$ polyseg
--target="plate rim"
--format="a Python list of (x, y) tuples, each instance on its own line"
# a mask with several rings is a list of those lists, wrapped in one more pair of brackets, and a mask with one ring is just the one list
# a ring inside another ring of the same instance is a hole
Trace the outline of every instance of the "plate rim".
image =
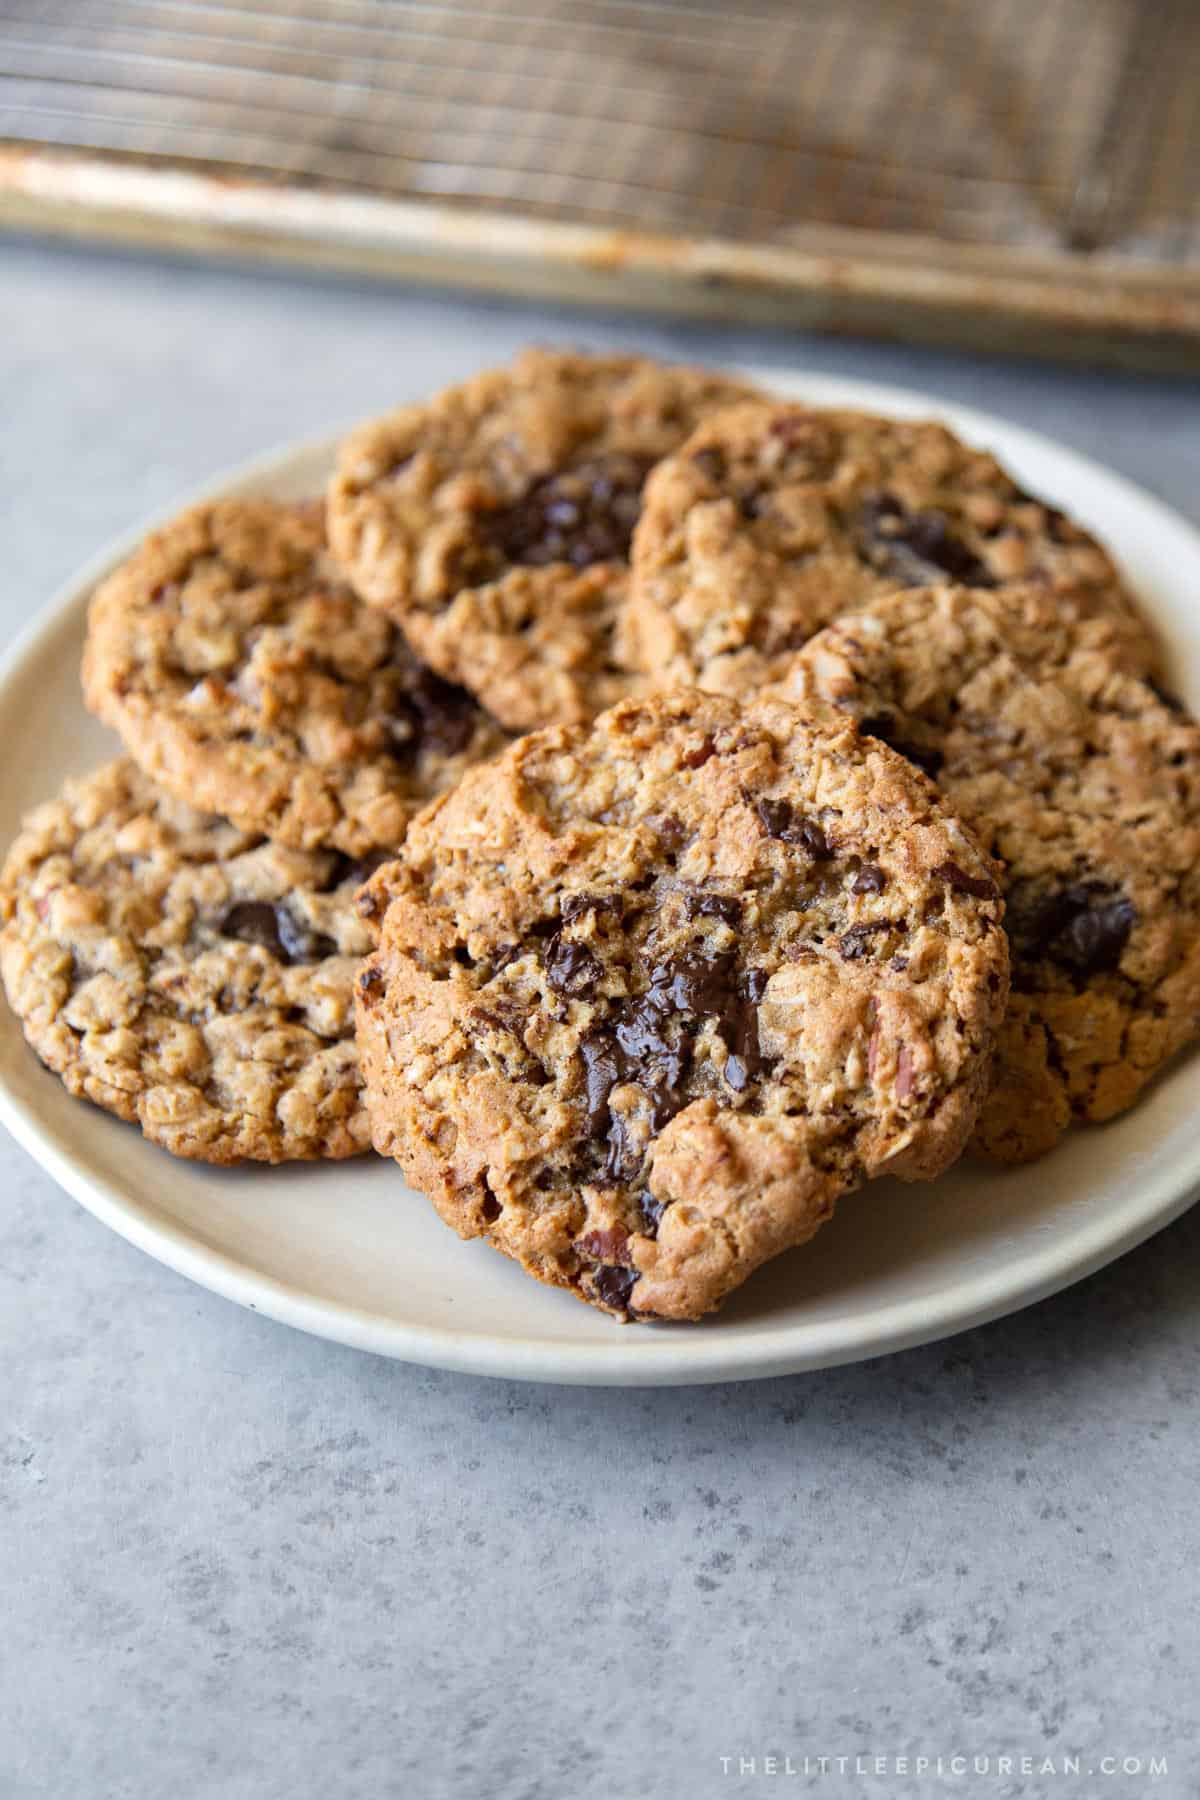
[[(135, 1200), (87, 1163), (86, 1153), (64, 1143), (0, 1074), (0, 1122), (59, 1186), (108, 1228), (180, 1275), (249, 1309), (317, 1336), (391, 1358), (460, 1373), (571, 1385), (646, 1387), (760, 1379), (865, 1360), (948, 1337), (1031, 1305), (1101, 1269), (1179, 1217), (1200, 1195), (1200, 1145), (1190, 1177), (1170, 1169), (1135, 1181), (1122, 1204), (1077, 1227), (1067, 1240), (1038, 1248), (993, 1272), (972, 1274), (939, 1291), (937, 1305), (927, 1296), (892, 1301), (830, 1321), (792, 1321), (734, 1341), (691, 1327), (668, 1327), (626, 1342), (566, 1342), (444, 1326), (404, 1324), (393, 1317), (335, 1300), (265, 1273)], [(1009, 447), (1038, 458), (1048, 454), (1077, 477), (1137, 508), (1147, 524), (1179, 542), (1200, 573), (1200, 528), (1128, 477), (1042, 433), (997, 414), (906, 387), (765, 365), (733, 366), (733, 372), (798, 400), (902, 416), (935, 416), (968, 438), (986, 443), (998, 428)], [(191, 505), (226, 494), (254, 491), (307, 461), (329, 455), (348, 427), (275, 447), (214, 476), (106, 545), (63, 583), (0, 656), (0, 695), (7, 693), (52, 637), (84, 609), (95, 585), (151, 531)]]

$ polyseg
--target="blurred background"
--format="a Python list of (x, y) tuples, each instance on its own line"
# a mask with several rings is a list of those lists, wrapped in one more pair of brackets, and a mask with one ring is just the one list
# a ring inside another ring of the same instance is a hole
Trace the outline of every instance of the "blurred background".
[(351, 269), (404, 279), (767, 323), (1086, 357), (1148, 367), (1200, 367), (1200, 5), (1188, 0), (465, 0), (0, 0), (0, 226)]

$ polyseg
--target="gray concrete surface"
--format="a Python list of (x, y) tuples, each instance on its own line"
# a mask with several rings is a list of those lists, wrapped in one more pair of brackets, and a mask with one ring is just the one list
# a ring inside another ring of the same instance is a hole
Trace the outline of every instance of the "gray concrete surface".
[[(633, 1394), (518, 1387), (391, 1365), (289, 1332), (190, 1286), (100, 1228), (6, 1139), (0, 1153), (0, 1800), (458, 1800), (669, 1800), (800, 1791), (833, 1795), (1195, 1795), (1200, 1789), (1197, 1494), (1200, 1490), (1200, 1211), (1079, 1288), (1004, 1323), (881, 1363), (760, 1385)], [(0, 634), (5, 640), (103, 540), (232, 460), (460, 374), (533, 337), (772, 361), (904, 382), (996, 409), (1091, 451), (1200, 517), (1200, 390), (1189, 386), (871, 346), (663, 326), (7, 244), (0, 249)]]

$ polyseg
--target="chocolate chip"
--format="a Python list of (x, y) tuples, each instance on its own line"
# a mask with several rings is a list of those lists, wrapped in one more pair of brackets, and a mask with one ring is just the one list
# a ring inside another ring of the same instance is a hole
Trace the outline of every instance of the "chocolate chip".
[(220, 921), (219, 928), (223, 935), (268, 949), (281, 960), (287, 960), (280, 934), (275, 906), (268, 902), (244, 901), (236, 903), (228, 909)]
[(608, 1152), (604, 1167), (605, 1173), (610, 1181), (620, 1183), (631, 1181), (637, 1174), (641, 1164), (642, 1154), (634, 1140), (630, 1137), (624, 1117), (615, 1114), (611, 1119), (608, 1132)]
[(544, 964), (547, 982), (554, 991), (567, 997), (588, 998), (592, 996), (603, 972), (599, 961), (585, 945), (563, 939), (561, 933), (556, 933), (551, 939), (547, 948)]
[(591, 1280), (592, 1292), (601, 1303), (616, 1310), (625, 1311), (633, 1288), (639, 1279), (639, 1272), (635, 1269), (605, 1265), (593, 1271)]
[(376, 922), (386, 909), (386, 904), (380, 896), (369, 888), (364, 888), (356, 894), (354, 904), (357, 912), (366, 920)]
[(458, 754), (467, 748), (474, 734), (480, 715), (478, 704), (465, 690), (441, 679), (430, 670), (422, 669), (397, 700), (390, 725), (393, 754), (404, 760), (412, 760), (424, 752), (447, 756)]
[(337, 953), (337, 945), (333, 939), (304, 925), (289, 909), (279, 904), (277, 908), (279, 932), (288, 960), (294, 963), (318, 961)]
[(834, 853), (823, 830), (817, 823), (798, 814), (788, 799), (765, 797), (755, 801), (755, 810), (762, 827), (772, 838), (804, 848), (815, 861), (829, 860)]
[(378, 967), (368, 964), (359, 975), (357, 984), (359, 993), (365, 1005), (370, 1006), (378, 999), (384, 985), (384, 978), (382, 972)]
[(734, 897), (694, 888), (680, 888), (685, 916), (690, 921), (705, 917), (715, 917), (734, 927), (740, 923), (742, 910), (740, 901)]
[(771, 1066), (773, 1059), (763, 1056), (759, 1038), (757, 1008), (765, 994), (769, 979), (767, 971), (758, 968), (745, 971), (738, 985), (736, 1004), (728, 1008), (720, 1023), (719, 1031), (729, 1053), (723, 1071), (725, 1082), (735, 1092), (742, 1093), (753, 1078)]
[(1032, 883), (1016, 884), (1007, 897), (1006, 925), (1017, 961), (1026, 962), (1045, 959), (1082, 978), (1115, 968), (1139, 916), (1132, 902), (1111, 886), (1095, 881), (1072, 884), (1061, 889), (1040, 890)]
[(1127, 898), (1117, 897), (1100, 903), (1094, 899), (1071, 919), (1059, 936), (1057, 956), (1078, 974), (1086, 976), (1116, 967), (1137, 919), (1136, 909)]
[(834, 853), (822, 828), (812, 821), (805, 820), (798, 826), (796, 838), (790, 840), (798, 843), (807, 850), (814, 860), (823, 861), (831, 859)]
[(225, 936), (265, 948), (284, 963), (317, 961), (337, 952), (333, 940), (304, 926), (282, 902), (242, 901), (231, 906), (222, 917), (218, 928)]
[(736, 979), (736, 951), (731, 950), (709, 957), (692, 952), (654, 966), (646, 992), (626, 1003), (609, 1023), (593, 1028), (580, 1043), (591, 1137), (607, 1137), (608, 1151), (605, 1172), (611, 1180), (630, 1181), (636, 1176), (645, 1152), (631, 1137), (624, 1119), (611, 1113), (608, 1099), (616, 1084), (627, 1081), (642, 1090), (651, 1132), (660, 1133), (686, 1102), (684, 1087), (691, 1065), (694, 1039), (704, 1017), (716, 1017), (718, 1032), (727, 1049), (725, 1082), (738, 1093), (768, 1064), (758, 1044), (757, 1007), (767, 989), (767, 971), (753, 968)]
[(578, 893), (564, 896), (560, 906), (560, 917), (562, 922), (569, 922), (584, 914), (606, 911), (619, 911), (622, 905), (616, 896), (593, 893)]
[(579, 1049), (584, 1066), (589, 1129), (594, 1137), (602, 1134), (607, 1128), (609, 1121), (609, 1095), (620, 1079), (620, 1063), (617, 1048), (605, 1028), (595, 1028), (581, 1039)]
[(518, 500), (481, 518), (478, 525), (480, 540), (510, 564), (541, 566), (563, 562), (580, 569), (601, 561), (626, 561), (640, 510), (641, 491), (654, 459), (615, 452), (535, 480)]
[(671, 1055), (672, 1047), (664, 1034), (670, 1010), (669, 1000), (661, 990), (652, 989), (631, 1005), (614, 1027), (615, 1039), (621, 1050), (637, 1064), (655, 1056), (662, 1058)]
[(646, 1190), (639, 1196), (638, 1205), (646, 1236), (656, 1237), (663, 1217), (669, 1203), (658, 1199)]
[(355, 859), (340, 852), (336, 853), (334, 865), (329, 876), (321, 888), (321, 892), (330, 892), (343, 886), (353, 885), (358, 888), (365, 884), (378, 869), (395, 858), (395, 852), (381, 849)]
[(855, 874), (850, 884), (851, 890), (855, 895), (877, 894), (883, 892), (887, 885), (887, 877), (883, 870), (876, 865), (864, 864)]
[(650, 1102), (650, 1122), (655, 1132), (662, 1129), (683, 1104), (682, 1087), (690, 1064), (691, 1048), (681, 1022), (673, 1014), (673, 1000), (668, 990), (663, 986), (653, 987), (631, 1005), (615, 1025), (614, 1032), (622, 1078), (636, 1082)]
[(691, 833), (679, 818), (674, 815), (668, 814), (655, 821), (654, 828), (658, 837), (668, 852), (675, 852), (682, 848), (689, 840)]
[(503, 1209), (485, 1175), (483, 1179), (484, 1194), (481, 1204), (482, 1217), (486, 1223), (494, 1223), (501, 1217)]
[(882, 713), (869, 716), (858, 723), (862, 734), (872, 737), (883, 743), (920, 769), (931, 778), (936, 777), (944, 762), (944, 756), (936, 748), (917, 745), (907, 740), (901, 735), (898, 722), (891, 714)]
[(706, 734), (700, 742), (682, 754), (680, 758), (681, 767), (694, 770), (702, 767), (715, 753), (715, 742), (711, 734)]
[(992, 899), (999, 897), (999, 890), (994, 881), (987, 877), (973, 877), (951, 860), (933, 868), (932, 873), (943, 881), (954, 891), (982, 899)]
[(742, 990), (746, 999), (757, 1005), (765, 996), (770, 977), (767, 970), (760, 968), (751, 968), (745, 971), (742, 980)]
[(965, 585), (990, 588), (996, 584), (989, 570), (960, 539), (952, 534), (942, 513), (930, 510), (911, 513), (896, 496), (883, 491), (864, 500), (859, 517), (859, 541), (862, 552), (874, 567), (907, 586), (920, 587), (948, 576)]
[(897, 922), (892, 920), (876, 920), (854, 925), (842, 933), (838, 941), (839, 952), (844, 960), (857, 960), (871, 953), (873, 935), (882, 932), (889, 932), (897, 928)]
[(725, 1004), (730, 990), (730, 973), (737, 954), (732, 949), (709, 957), (686, 953), (669, 964), (658, 965), (652, 973), (652, 988), (668, 994), (671, 1006), (679, 1013), (697, 1016), (720, 1012)]

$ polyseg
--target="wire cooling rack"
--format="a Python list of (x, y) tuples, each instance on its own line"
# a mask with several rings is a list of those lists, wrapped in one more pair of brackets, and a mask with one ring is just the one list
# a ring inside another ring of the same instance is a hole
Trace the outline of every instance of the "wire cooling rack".
[(528, 0), (0, 0), (0, 219), (13, 224), (292, 257), (488, 286), (774, 319), (1200, 365), (1200, 4), (1186, 0)]

